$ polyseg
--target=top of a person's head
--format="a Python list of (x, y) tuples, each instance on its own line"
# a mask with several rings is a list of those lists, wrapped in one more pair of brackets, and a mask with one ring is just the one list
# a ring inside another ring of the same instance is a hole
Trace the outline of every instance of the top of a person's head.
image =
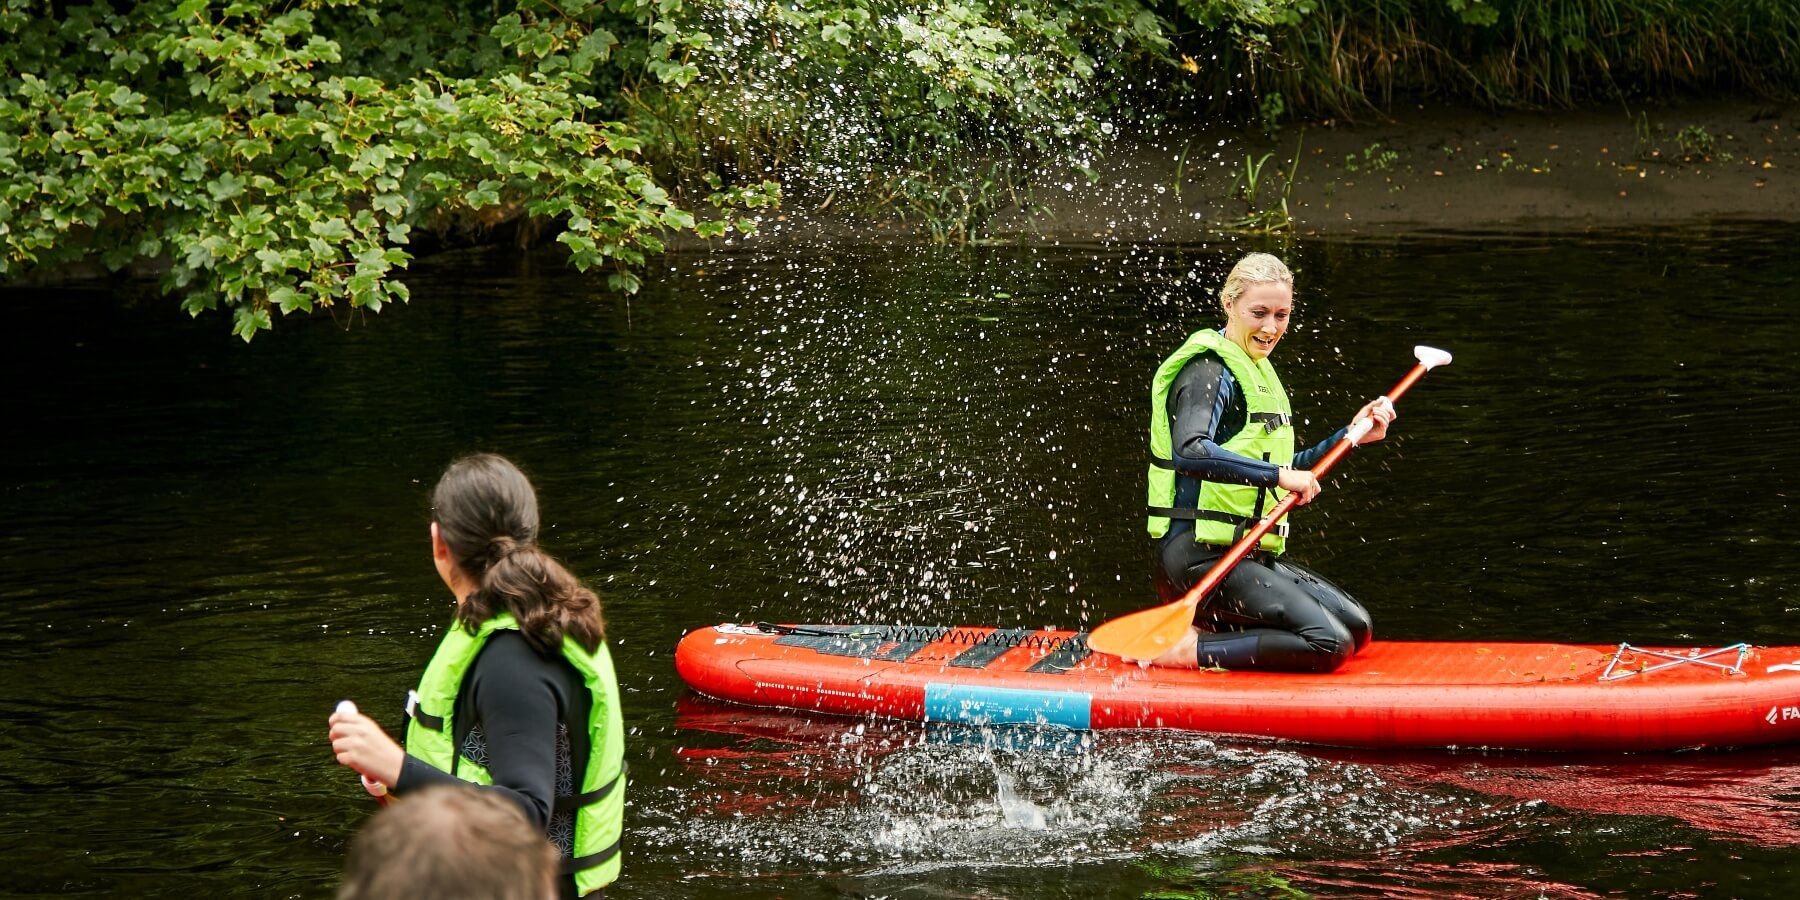
[(1287, 266), (1277, 257), (1268, 253), (1254, 252), (1244, 256), (1232, 268), (1219, 292), (1220, 301), (1226, 305), (1233, 303), (1252, 285), (1274, 283), (1293, 285), (1293, 275)]
[(528, 478), (512, 462), (496, 454), (484, 453), (460, 458), (448, 466), (433, 490), (431, 500), (433, 517), (444, 540), (464, 570), (477, 577), (495, 561), (519, 547), (535, 545), (540, 525), (537, 496)]
[(337, 895), (338, 900), (394, 900), (398, 898), (430, 898), (434, 900), (547, 900), (557, 896), (558, 853), (541, 831), (533, 827), (517, 804), (496, 794), (462, 786), (430, 787), (398, 799), (374, 815), (350, 843), (344, 879)]
[(540, 654), (551, 656), (560, 652), (566, 635), (591, 654), (604, 638), (604, 622), (598, 597), (538, 545), (539, 513), (536, 493), (523, 471), (502, 456), (482, 453), (458, 459), (447, 468), (432, 491), (432, 518), (457, 567), (478, 585), (459, 602), (456, 617), (471, 634), (489, 619), (503, 612), (513, 614), (521, 634)]

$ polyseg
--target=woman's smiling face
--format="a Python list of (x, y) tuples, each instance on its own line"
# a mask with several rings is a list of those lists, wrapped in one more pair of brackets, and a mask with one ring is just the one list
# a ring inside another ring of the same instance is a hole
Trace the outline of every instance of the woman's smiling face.
[(1291, 285), (1281, 282), (1262, 282), (1248, 285), (1236, 301), (1225, 305), (1227, 316), (1225, 336), (1241, 347), (1254, 359), (1259, 360), (1268, 356), (1287, 330), (1293, 307), (1293, 290)]

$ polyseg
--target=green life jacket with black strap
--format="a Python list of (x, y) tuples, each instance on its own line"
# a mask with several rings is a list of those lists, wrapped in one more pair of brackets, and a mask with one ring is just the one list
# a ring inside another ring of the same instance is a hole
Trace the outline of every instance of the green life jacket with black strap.
[[(1269, 359), (1256, 360), (1217, 330), (1203, 330), (1194, 334), (1158, 367), (1152, 383), (1151, 462), (1148, 471), (1149, 534), (1159, 538), (1166, 535), (1173, 517), (1195, 520), (1195, 541), (1228, 546), (1244, 534), (1286, 493), (1280, 489), (1202, 481), (1196, 508), (1174, 508), (1177, 475), (1172, 462), (1172, 423), (1168, 408), (1169, 389), (1185, 365), (1197, 355), (1211, 351), (1221, 359), (1236, 380), (1248, 411), (1245, 427), (1221, 445), (1224, 450), (1282, 466), (1290, 466), (1294, 457), (1295, 440), (1290, 402)], [(1284, 520), (1260, 539), (1259, 548), (1279, 555), (1285, 549), (1288, 526)]]
[[(563, 859), (563, 873), (574, 875), (578, 893), (586, 895), (619, 878), (625, 787), (623, 726), (616, 677), (609, 651), (603, 643), (590, 655), (572, 639), (565, 636), (561, 655), (578, 671), (590, 696), (589, 752), (578, 797), (556, 797), (554, 812), (574, 811), (575, 824), (572, 857)], [(416, 691), (408, 695), (406, 752), (458, 778), (477, 784), (492, 784), (488, 770), (460, 753), (453, 745), (455, 704), (462, 682), (488, 638), (499, 629), (519, 630), (513, 615), (503, 612), (485, 621), (473, 635), (458, 623), (449, 628), (427, 666)]]

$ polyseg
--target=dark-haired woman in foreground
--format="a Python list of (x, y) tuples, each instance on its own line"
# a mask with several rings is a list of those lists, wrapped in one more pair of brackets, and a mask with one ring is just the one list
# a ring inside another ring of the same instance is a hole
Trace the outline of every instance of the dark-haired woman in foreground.
[(369, 717), (345, 709), (330, 717), (330, 735), (337, 761), (386, 786), (397, 797), (433, 784), (471, 783), (513, 799), (563, 853), (562, 895), (591, 897), (618, 877), (624, 800), (623, 729), (617, 686), (597, 596), (537, 546), (539, 520), (536, 494), (527, 478), (505, 458), (485, 453), (458, 460), (441, 477), (432, 494), (431, 544), (436, 569), (456, 599), (455, 617), (407, 703), (409, 721), (404, 751)]

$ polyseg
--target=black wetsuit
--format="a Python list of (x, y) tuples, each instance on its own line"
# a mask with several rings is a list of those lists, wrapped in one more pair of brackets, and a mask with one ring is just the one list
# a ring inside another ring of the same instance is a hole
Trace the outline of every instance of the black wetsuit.
[[(1234, 567), (1195, 622), (1202, 628), (1197, 653), (1200, 666), (1279, 671), (1324, 672), (1335, 669), (1369, 641), (1373, 629), (1368, 614), (1354, 599), (1315, 572), (1258, 549)], [(1234, 377), (1217, 355), (1205, 352), (1191, 359), (1178, 374), (1168, 394), (1173, 464), (1177, 472), (1174, 508), (1196, 507), (1202, 480), (1273, 488), (1278, 485), (1279, 466), (1224, 450), (1222, 446), (1246, 425), (1247, 409)], [(1159, 548), (1156, 585), (1165, 602), (1181, 597), (1229, 548), (1194, 541), (1192, 520), (1174, 519)], [(1342, 428), (1317, 445), (1296, 454), (1292, 468), (1309, 468), (1345, 434)]]
[[(544, 830), (568, 858), (573, 838), (573, 814), (554, 812), (555, 797), (574, 795), (573, 786), (581, 783), (590, 750), (589, 722), (591, 699), (580, 674), (563, 657), (541, 657), (516, 630), (498, 630), (489, 637), (466, 674), (453, 711), (453, 739), (462, 756), (483, 763), (492, 778), (492, 786), (474, 786), (408, 754), (393, 793), (400, 795), (434, 784), (449, 784), (494, 791), (517, 802), (535, 826)], [(561, 896), (576, 897), (573, 875), (558, 876)]]

